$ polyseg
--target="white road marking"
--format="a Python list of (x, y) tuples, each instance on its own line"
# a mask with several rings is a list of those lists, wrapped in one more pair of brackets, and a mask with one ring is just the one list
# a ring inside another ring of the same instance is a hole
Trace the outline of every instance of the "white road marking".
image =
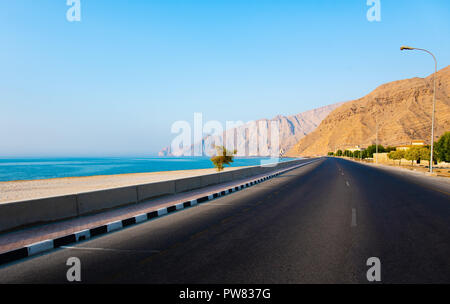
[(161, 251), (157, 250), (132, 250), (118, 249), (102, 248), (98, 248), (80, 247), (66, 246), (62, 246), (59, 248), (68, 249), (78, 250), (95, 251), (106, 251), (119, 252), (138, 253), (158, 253)]
[(218, 206), (230, 206), (235, 204), (231, 203), (212, 203), (210, 204), (205, 204), (201, 205), (201, 207), (205, 207)]
[(356, 227), (357, 226), (356, 221), (356, 209), (354, 208), (352, 208), (352, 220), (351, 225), (352, 227)]

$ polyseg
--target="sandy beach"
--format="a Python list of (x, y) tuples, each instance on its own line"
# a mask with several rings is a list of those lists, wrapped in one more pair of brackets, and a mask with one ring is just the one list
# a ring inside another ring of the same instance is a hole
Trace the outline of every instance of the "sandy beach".
[[(216, 173), (217, 171), (213, 169), (206, 169), (186, 170), (127, 174), (94, 176), (84, 177), (75, 177), (48, 179), (25, 181), (16, 181), (0, 182), (0, 203), (5, 203), (35, 199), (80, 193), (106, 189), (136, 185), (184, 178)], [(224, 172), (240, 169), (245, 167), (227, 167)]]

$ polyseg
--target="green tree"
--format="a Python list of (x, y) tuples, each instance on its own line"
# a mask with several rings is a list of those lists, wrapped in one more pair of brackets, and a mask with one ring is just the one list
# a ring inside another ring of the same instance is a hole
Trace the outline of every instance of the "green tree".
[[(420, 150), (420, 159), (423, 160), (430, 161), (431, 148), (428, 146), (424, 147), (421, 147)], [(433, 158), (436, 162), (437, 156), (437, 154), (435, 150), (433, 153)]]
[(446, 132), (446, 133), (442, 135), (438, 142), (435, 144), (436, 156), (439, 161), (444, 162), (450, 162), (450, 132)]
[(349, 150), (345, 150), (343, 153), (344, 156), (347, 157), (352, 157), (353, 155), (351, 154), (354, 154), (350, 151)]
[(334, 156), (334, 152), (328, 152), (328, 156)]
[[(368, 147), (367, 146), (366, 152), (367, 150), (367, 157), (372, 158), (373, 158), (373, 154), (376, 153), (376, 145), (372, 145)], [(381, 145), (378, 145), (378, 153), (382, 153), (385, 152), (385, 148)]]
[(223, 146), (216, 146), (217, 154), (217, 155), (211, 158), (211, 160), (216, 168), (217, 168), (217, 171), (221, 171), (224, 169), (224, 165), (228, 165), (234, 161), (234, 155), (238, 152), (235, 149), (232, 153)]
[(343, 154), (342, 150), (338, 150), (336, 154), (338, 156), (342, 156)]
[(431, 153), (430, 148), (426, 147), (421, 147), (419, 151), (420, 155), (420, 158), (424, 160), (429, 161), (430, 159), (430, 155)]
[(419, 162), (422, 159), (421, 154), (423, 148), (421, 147), (412, 147), (406, 151), (404, 157), (408, 160), (410, 160), (412, 165), (414, 164), (414, 160), (415, 161)]
[(396, 151), (396, 147), (393, 147), (389, 146), (384, 148), (384, 152), (387, 153), (394, 151)]
[(364, 159), (368, 158), (367, 150), (363, 150), (362, 153), (362, 159)]
[(389, 158), (395, 161), (395, 160), (399, 160), (399, 165), (401, 165), (401, 161), (405, 156), (405, 151), (399, 150), (397, 151), (391, 151), (388, 155)]
[(353, 152), (353, 157), (356, 158), (361, 158), (361, 151), (357, 150)]

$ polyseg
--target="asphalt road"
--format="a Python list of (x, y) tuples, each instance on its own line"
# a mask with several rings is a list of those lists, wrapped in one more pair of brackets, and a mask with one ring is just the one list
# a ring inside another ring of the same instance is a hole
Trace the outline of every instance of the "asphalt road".
[(369, 268), (366, 264), (367, 258), (376, 257), (381, 260), (381, 283), (450, 283), (450, 191), (447, 184), (422, 183), (420, 178), (406, 176), (340, 159), (327, 158), (292, 171), (263, 183), (205, 204), (70, 247), (1, 267), (0, 272), (0, 283), (66, 283), (67, 262), (68, 257), (78, 257), (81, 262), (81, 278), (83, 283), (368, 283), (366, 273)]

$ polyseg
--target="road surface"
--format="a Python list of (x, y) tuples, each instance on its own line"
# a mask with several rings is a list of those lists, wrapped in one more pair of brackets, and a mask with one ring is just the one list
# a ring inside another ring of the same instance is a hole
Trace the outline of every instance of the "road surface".
[(420, 177), (402, 175), (341, 159), (325, 158), (317, 162), (294, 170), (268, 181), (199, 206), (66, 248), (4, 266), (0, 268), (0, 283), (67, 283), (66, 273), (69, 268), (66, 264), (67, 258), (76, 257), (81, 260), (81, 280), (85, 283), (323, 283), (368, 283), (366, 274), (369, 268), (366, 263), (369, 258), (378, 257), (381, 263), (381, 283), (450, 283), (450, 188), (447, 182), (423, 182)]

